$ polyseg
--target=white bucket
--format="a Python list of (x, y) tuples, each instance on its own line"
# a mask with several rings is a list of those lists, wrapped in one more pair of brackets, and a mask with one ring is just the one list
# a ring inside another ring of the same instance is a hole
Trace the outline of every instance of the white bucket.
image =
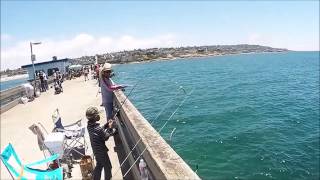
[(23, 104), (29, 103), (28, 102), (29, 99), (26, 97), (21, 97), (21, 99), (20, 99)]
[(39, 97), (40, 95), (40, 91), (36, 91), (36, 97)]

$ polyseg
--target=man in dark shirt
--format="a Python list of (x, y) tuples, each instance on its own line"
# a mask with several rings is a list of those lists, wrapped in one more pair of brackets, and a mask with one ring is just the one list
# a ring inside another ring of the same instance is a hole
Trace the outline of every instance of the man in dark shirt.
[(40, 90), (41, 92), (45, 92), (46, 90), (44, 80), (43, 72), (41, 70), (39, 74), (40, 84)]
[(105, 176), (105, 180), (109, 180), (112, 176), (111, 171), (112, 166), (107, 152), (109, 150), (108, 149), (105, 144), (105, 141), (107, 141), (109, 137), (113, 135), (112, 126), (113, 121), (108, 123), (102, 127), (101, 128), (99, 123), (96, 122), (100, 120), (99, 110), (95, 107), (89, 107), (86, 112), (86, 116), (88, 120), (88, 124), (87, 127), (89, 134), (91, 144), (94, 155), (96, 158), (96, 166), (93, 173), (93, 179), (96, 180), (100, 180), (101, 176), (102, 168), (104, 168)]

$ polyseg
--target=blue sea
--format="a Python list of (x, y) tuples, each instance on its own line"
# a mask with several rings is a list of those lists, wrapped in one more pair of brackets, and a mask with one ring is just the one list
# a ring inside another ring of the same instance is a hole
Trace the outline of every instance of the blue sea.
[[(129, 98), (146, 118), (151, 122), (156, 130), (160, 129), (176, 109), (177, 112), (162, 130), (161, 135), (201, 178), (206, 179), (279, 179), (284, 180), (319, 179), (319, 90), (319, 52), (286, 52), (280, 53), (246, 54), (199, 58), (182, 59), (135, 64), (127, 64), (115, 66), (116, 75), (114, 79), (117, 83), (136, 85)], [(156, 115), (172, 100), (164, 111), (156, 121)], [(192, 93), (181, 106), (177, 109), (180, 104), (186, 97), (186, 93), (190, 93), (194, 89)], [(129, 94), (130, 90), (129, 86), (125, 92)], [(175, 130), (170, 141), (170, 134)]]
[(18, 79), (6, 81), (1, 82), (0, 91), (1, 91), (12, 88), (18, 86), (19, 86), (24, 83), (26, 83), (29, 78), (21, 78), (23, 79)]

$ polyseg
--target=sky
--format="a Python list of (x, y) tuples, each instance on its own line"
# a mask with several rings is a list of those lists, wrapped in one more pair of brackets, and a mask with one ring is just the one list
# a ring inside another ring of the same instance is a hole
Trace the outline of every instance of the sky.
[(59, 59), (66, 58), (75, 58), (83, 56), (128, 50), (149, 48), (212, 45), (255, 44), (300, 51), (319, 51), (319, 1), (196, 1), (70, 1), (1, 1), (1, 70), (18, 68), (31, 63), (30, 54), (30, 42), (42, 42), (38, 45), (33, 45), (33, 52), (36, 56), (36, 62), (50, 61), (54, 55)]

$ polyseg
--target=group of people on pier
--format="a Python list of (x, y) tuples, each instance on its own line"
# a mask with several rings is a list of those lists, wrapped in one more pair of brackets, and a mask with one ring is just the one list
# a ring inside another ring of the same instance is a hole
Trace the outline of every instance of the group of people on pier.
[(45, 92), (49, 89), (48, 84), (48, 79), (46, 73), (42, 71), (41, 70), (38, 74), (37, 72), (37, 77), (40, 81), (40, 92)]
[[(43, 71), (40, 71), (36, 73), (36, 79), (37, 89), (41, 90), (39, 91), (41, 92), (45, 92), (49, 90), (48, 82), (48, 78), (47, 74)], [(62, 84), (64, 77), (63, 79), (63, 74), (59, 71), (53, 71), (52, 78), (53, 76), (53, 80), (55, 91), (58, 88), (62, 90)]]

